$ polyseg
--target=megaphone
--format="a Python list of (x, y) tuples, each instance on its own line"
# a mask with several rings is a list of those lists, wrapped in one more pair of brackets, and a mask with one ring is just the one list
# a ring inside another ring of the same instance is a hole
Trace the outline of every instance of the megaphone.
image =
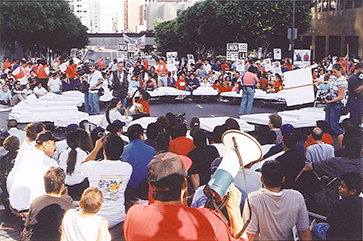
[(222, 140), (225, 149), (225, 153), (219, 166), (215, 172), (206, 186), (204, 192), (212, 191), (217, 200), (220, 201), (225, 195), (229, 187), (233, 181), (241, 167), (244, 173), (244, 166), (248, 165), (248, 164), (262, 160), (263, 154), (261, 146), (255, 138), (248, 134), (238, 130), (227, 130), (222, 136)]

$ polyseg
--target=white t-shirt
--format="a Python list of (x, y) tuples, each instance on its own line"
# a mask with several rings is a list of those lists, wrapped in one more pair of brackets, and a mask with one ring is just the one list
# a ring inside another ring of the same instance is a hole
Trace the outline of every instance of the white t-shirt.
[(10, 135), (14, 135), (19, 139), (19, 143), (22, 144), (26, 138), (26, 134), (25, 131), (17, 129), (18, 128), (14, 127), (10, 129), (9, 128), (8, 132)]
[(132, 172), (132, 167), (129, 163), (123, 162), (119, 160), (103, 160), (99, 162), (97, 161), (91, 161), (81, 164), (81, 169), (82, 173), (86, 178), (87, 176), (91, 187), (98, 187), (102, 191), (103, 195), (103, 205), (102, 209), (97, 214), (101, 216), (108, 220), (109, 226), (111, 228), (124, 220), (125, 214), (124, 198), (124, 194)]
[(89, 90), (89, 91), (94, 92), (99, 91), (97, 90), (101, 87), (99, 86), (94, 88), (96, 89), (92, 90), (90, 89), (97, 84), (99, 80), (100, 81), (103, 82), (103, 78), (101, 72), (97, 70), (93, 71), (95, 72), (89, 74), (88, 77), (88, 81), (90, 85)]
[(62, 85), (62, 83), (60, 79), (58, 78), (50, 78), (48, 81), (47, 87), (48, 86), (50, 88), (50, 92), (56, 93), (60, 92), (61, 89), (60, 88)]
[(66, 173), (67, 167), (67, 163), (68, 155), (72, 148), (68, 148), (60, 154), (59, 159), (59, 163), (60, 167), (64, 170), (66, 174), (66, 178), (65, 183), (67, 185), (73, 185), (81, 183), (85, 178), (83, 174), (81, 172), (81, 164), (85, 159), (88, 155), (86, 152), (79, 148), (76, 148), (77, 154), (77, 163), (76, 161), (74, 172), (70, 175)]
[(57, 167), (58, 163), (53, 159), (49, 157), (42, 151), (36, 148), (24, 151), (23, 156), (27, 160), (22, 161), (15, 172), (14, 175), (10, 191), (9, 192), (9, 197), (10, 203), (12, 207), (19, 211), (30, 209), (29, 208), (34, 199), (45, 194), (46, 194), (44, 184), (44, 174), (48, 171), (50, 167)]
[(39, 95), (41, 96), (46, 94), (47, 92), (47, 90), (45, 88), (41, 87), (42, 88), (35, 87), (33, 90), (34, 94)]
[[(113, 123), (113, 121), (118, 120), (122, 120), (124, 119), (119, 111), (115, 108), (109, 111), (109, 118), (111, 123)], [(100, 126), (105, 129), (106, 129), (109, 124), (107, 121), (106, 114), (105, 112), (105, 114), (101, 121)]]
[(59, 164), (59, 158), (61, 153), (67, 149), (68, 147), (66, 139), (63, 139), (63, 140), (55, 142), (56, 147), (56, 151), (54, 152), (53, 159), (55, 159)]
[[(62, 230), (67, 240), (88, 241), (97, 241), (98, 232), (100, 224), (102, 217), (97, 215), (93, 215), (84, 217), (77, 215), (78, 210), (73, 209), (69, 209), (64, 216), (62, 226)], [(111, 241), (111, 236), (108, 232), (106, 241)]]
[(15, 69), (12, 73), (13, 76), (14, 74), (14, 76), (18, 74), (22, 71), (24, 74), (25, 75), (21, 78), (20, 78), (16, 80), (21, 82), (19, 83), (22, 85), (24, 85), (28, 83), (27, 78), (27, 73), (26, 69), (25, 69), (21, 66), (17, 66), (19, 67)]

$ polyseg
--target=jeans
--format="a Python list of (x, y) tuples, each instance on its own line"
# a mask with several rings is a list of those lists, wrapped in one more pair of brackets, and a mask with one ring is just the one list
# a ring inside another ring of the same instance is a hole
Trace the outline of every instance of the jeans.
[(99, 97), (98, 92), (92, 93), (90, 91), (89, 96), (89, 101), (90, 113), (88, 114), (93, 115), (98, 115), (99, 113)]
[(127, 98), (123, 98), (122, 100), (121, 98), (121, 109), (120, 107), (119, 112), (123, 115), (125, 113), (124, 108), (126, 107), (127, 103)]
[(167, 76), (166, 75), (164, 76), (159, 75), (158, 78), (158, 87), (163, 86), (167, 86)]
[(331, 226), (327, 223), (317, 223), (313, 228), (313, 232), (318, 238), (323, 240), (327, 240), (327, 232), (330, 227)]
[(90, 114), (90, 113), (89, 109), (90, 111), (89, 98), (89, 93), (87, 92), (88, 93), (84, 93), (84, 98), (85, 112), (89, 114)]
[(248, 87), (244, 86), (243, 89), (242, 95), (242, 99), (239, 111), (239, 115), (243, 115), (246, 107), (247, 107), (246, 112), (246, 114), (250, 114), (252, 110), (253, 101), (254, 99), (254, 95), (255, 91), (253, 87)]
[(338, 135), (342, 134), (345, 132), (337, 125), (339, 124), (341, 108), (342, 107), (340, 103), (328, 103), (326, 107), (325, 118), (325, 120), (329, 125), (332, 132)]
[(350, 112), (350, 119), (354, 127), (356, 127), (360, 126), (362, 119), (362, 114), (363, 116), (362, 109), (362, 100), (359, 98), (356, 99), (352, 98), (348, 98), (348, 105)]

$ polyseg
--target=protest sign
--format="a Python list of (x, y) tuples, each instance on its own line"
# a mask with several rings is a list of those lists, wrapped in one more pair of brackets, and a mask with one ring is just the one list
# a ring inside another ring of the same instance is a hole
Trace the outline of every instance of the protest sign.
[(122, 61), (127, 60), (128, 56), (128, 46), (127, 44), (119, 43), (118, 42), (117, 56), (117, 60), (118, 62)]
[(285, 85), (284, 89), (287, 106), (302, 105), (300, 104), (311, 103), (315, 101), (314, 92), (314, 88), (312, 82), (312, 75), (311, 68), (306, 68), (290, 71), (284, 72), (284, 85)]
[(273, 58), (276, 60), (281, 60), (282, 59), (281, 54), (281, 49), (279, 48), (274, 48), (273, 51), (273, 55), (274, 53)]
[(123, 43), (126, 44), (135, 44), (135, 49), (139, 49), (137, 50), (144, 49), (145, 47), (145, 35), (142, 36), (138, 38), (132, 38), (128, 36), (125, 34), (123, 34)]
[(294, 65), (298, 67), (303, 68), (311, 64), (311, 50), (307, 49), (309, 50), (294, 50)]
[(167, 52), (166, 54), (167, 64), (176, 64), (177, 62), (178, 56), (178, 52)]

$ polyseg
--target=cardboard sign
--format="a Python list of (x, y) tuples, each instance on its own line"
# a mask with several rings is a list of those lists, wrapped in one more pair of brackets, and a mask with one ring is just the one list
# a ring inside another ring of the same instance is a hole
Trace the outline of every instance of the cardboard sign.
[(178, 52), (167, 52), (166, 54), (167, 64), (176, 64), (178, 57)]
[(282, 59), (281, 54), (281, 49), (280, 48), (276, 48), (274, 49), (273, 50), (273, 58), (276, 60), (281, 60)]
[(284, 72), (285, 97), (287, 106), (299, 105), (307, 103), (311, 103), (315, 101), (314, 90), (312, 83), (312, 75), (311, 68), (306, 68), (290, 71)]
[(310, 65), (311, 63), (311, 50), (309, 49), (307, 50), (294, 50), (294, 65), (298, 67), (303, 68)]
[(188, 63), (190, 66), (191, 63), (195, 64), (195, 62), (194, 55), (192, 54), (187, 54)]
[(247, 43), (227, 43), (226, 51), (227, 51), (226, 55), (226, 59), (228, 60), (237, 61), (235, 60), (240, 59), (244, 60), (248, 58), (247, 53), (248, 47)]

